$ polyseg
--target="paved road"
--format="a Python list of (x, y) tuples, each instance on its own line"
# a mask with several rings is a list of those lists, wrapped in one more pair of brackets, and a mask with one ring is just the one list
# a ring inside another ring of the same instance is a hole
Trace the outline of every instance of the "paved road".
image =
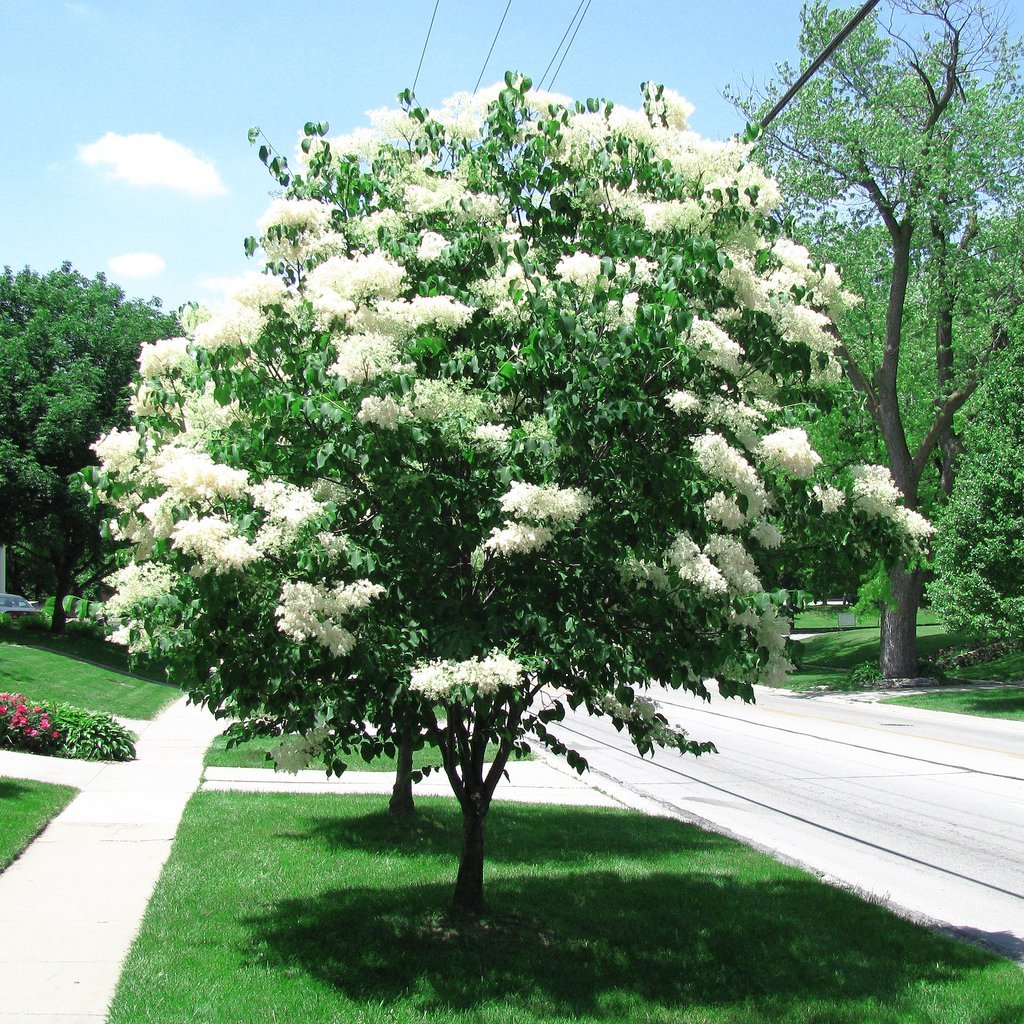
[(674, 811), (750, 841), (911, 912), (941, 922), (1024, 963), (1024, 723), (922, 711), (848, 697), (789, 694), (759, 688), (757, 706), (718, 699), (708, 704), (669, 690), (655, 694), (669, 720), (683, 725), (694, 739), (713, 739), (720, 753), (695, 759), (662, 751), (655, 760), (643, 760), (606, 721), (571, 714), (561, 726), (563, 737), (589, 759), (598, 786), (602, 778)]

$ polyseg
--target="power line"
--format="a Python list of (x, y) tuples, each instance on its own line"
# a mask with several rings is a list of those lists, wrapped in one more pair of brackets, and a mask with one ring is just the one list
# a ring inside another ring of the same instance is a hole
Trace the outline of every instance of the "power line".
[(431, 19), (428, 28), (413, 83), (412, 91), (414, 94), (421, 70), (434, 23), (439, 6), (440, 0), (436, 0)]
[(555, 61), (573, 26), (581, 10), (586, 2), (586, 0), (580, 0), (575, 12), (572, 17), (547, 66), (538, 81), (538, 88), (543, 88), (543, 82)]
[(473, 91), (475, 94), (479, 87), (491, 56), (512, 3), (512, 0), (508, 0), (506, 8), (493, 39), (489, 50), (482, 67)]
[(878, 4), (879, 0), (868, 0), (825, 49), (780, 99), (760, 123), (762, 128), (766, 128), (821, 66), (847, 38), (857, 26), (871, 11)]
[(587, 0), (587, 3), (565, 50), (557, 68), (549, 84), (548, 88), (553, 89), (555, 82), (567, 55), (572, 46), (580, 28), (589, 10), (592, 0)]

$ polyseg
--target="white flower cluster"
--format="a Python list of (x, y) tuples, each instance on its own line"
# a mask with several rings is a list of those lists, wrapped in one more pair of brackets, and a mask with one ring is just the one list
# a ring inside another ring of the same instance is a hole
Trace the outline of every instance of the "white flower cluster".
[(179, 337), (159, 340), (152, 343), (144, 343), (141, 347), (138, 362), (141, 376), (145, 378), (168, 376), (179, 371), (187, 371), (195, 367), (195, 362), (188, 351), (189, 342), (187, 338)]
[(510, 428), (504, 425), (493, 423), (485, 423), (477, 426), (473, 433), (473, 440), (483, 449), (493, 451), (499, 451), (506, 448), (510, 439)]
[(104, 603), (103, 614), (106, 619), (117, 619), (127, 614), (142, 601), (152, 600), (170, 593), (173, 588), (173, 573), (169, 566), (151, 562), (132, 562), (107, 577), (105, 582), (114, 588), (114, 594)]
[(365, 425), (372, 425), (389, 430), (395, 430), (407, 411), (398, 405), (391, 396), (383, 397), (369, 396), (362, 399), (359, 410), (356, 416), (357, 421)]
[(821, 462), (821, 457), (812, 449), (805, 431), (799, 428), (782, 428), (762, 438), (757, 450), (758, 454), (763, 461), (799, 479), (804, 479), (810, 476)]
[(830, 485), (814, 485), (811, 492), (815, 499), (820, 503), (825, 514), (833, 514), (845, 505), (846, 499), (845, 493), (840, 489)]
[(432, 700), (444, 699), (457, 687), (467, 686), (473, 688), (477, 696), (489, 696), (498, 693), (501, 688), (520, 688), (525, 674), (523, 666), (500, 651), (495, 650), (482, 659), (474, 658), (464, 661), (436, 660), (414, 668), (411, 673), (410, 688)]
[(742, 594), (758, 593), (764, 590), (757, 573), (757, 567), (750, 555), (739, 541), (733, 537), (722, 535), (715, 535), (710, 538), (704, 548), (704, 553), (711, 558), (735, 592)]
[(528, 554), (542, 549), (554, 539), (554, 532), (542, 526), (533, 526), (522, 523), (507, 521), (502, 528), (494, 527), (490, 536), (482, 545), (485, 551), (491, 551), (500, 556), (506, 556), (520, 554)]
[(383, 372), (389, 371), (394, 372), (399, 367), (397, 345), (392, 338), (380, 334), (370, 333), (361, 333), (341, 336), (333, 340), (339, 357), (329, 368), (328, 372), (351, 383), (364, 383), (374, 380)]
[(513, 481), (508, 492), (500, 499), (502, 510), (516, 518), (550, 523), (559, 527), (573, 525), (594, 506), (594, 499), (584, 491), (577, 488), (559, 488), (555, 486), (541, 486)]
[(436, 232), (424, 231), (420, 237), (420, 241), (417, 251), (417, 258), (425, 263), (432, 263), (439, 259), (449, 244), (444, 236)]
[(655, 234), (676, 231), (688, 233), (700, 233), (706, 228), (708, 221), (707, 211), (694, 199), (684, 200), (652, 201), (640, 203), (640, 210), (645, 228)]
[(274, 200), (264, 214), (257, 222), (257, 226), (264, 231), (273, 226), (277, 226), (319, 233), (327, 229), (330, 225), (331, 206), (316, 200), (279, 198)]
[(223, 464), (215, 463), (207, 453), (179, 448), (169, 448), (160, 453), (155, 462), (155, 478), (180, 501), (213, 501), (224, 498), (239, 498), (245, 493), (248, 483), (248, 473)]
[(688, 338), (700, 356), (710, 363), (735, 375), (741, 372), (741, 360), (745, 353), (742, 347), (715, 323), (695, 317), (689, 331)]
[(99, 438), (91, 447), (96, 454), (100, 462), (101, 469), (112, 476), (127, 478), (138, 468), (140, 462), (138, 453), (142, 437), (137, 430), (130, 429), (125, 431), (114, 430)]
[(875, 465), (861, 465), (850, 468), (853, 476), (853, 504), (870, 515), (887, 519), (900, 527), (909, 537), (918, 542), (925, 541), (934, 531), (932, 524), (919, 513), (902, 505), (903, 496), (887, 468)]
[(218, 575), (242, 570), (260, 557), (260, 552), (243, 537), (234, 525), (217, 516), (193, 517), (176, 524), (171, 535), (173, 546), (184, 554), (196, 558), (198, 563), (190, 569), (190, 574), (198, 578), (211, 572)]
[(902, 493), (896, 485), (889, 470), (884, 466), (866, 464), (850, 467), (853, 478), (853, 500), (856, 507), (875, 517), (892, 518), (892, 511), (901, 503)]
[(269, 479), (250, 488), (254, 504), (266, 512), (266, 519), (255, 537), (255, 546), (262, 551), (281, 551), (295, 544), (302, 527), (325, 512), (324, 506), (313, 497), (312, 492), (277, 479)]
[(564, 281), (574, 284), (582, 288), (586, 288), (594, 286), (601, 276), (601, 266), (602, 262), (600, 257), (580, 251), (562, 256), (555, 267), (555, 274)]
[[(689, 130), (688, 118), (693, 114), (695, 108), (690, 102), (673, 90), (666, 88), (662, 88), (660, 97), (651, 99), (651, 114), (655, 123), (664, 122), (667, 128), (679, 132), (685, 132)], [(656, 83), (650, 82), (647, 85), (651, 92), (652, 97), (655, 96)]]
[(670, 408), (678, 415), (682, 415), (689, 412), (701, 409), (701, 401), (697, 396), (690, 392), (682, 390), (670, 394), (666, 397), (666, 401)]
[(657, 262), (641, 257), (634, 257), (627, 261), (620, 261), (616, 263), (616, 277), (631, 277), (634, 284), (639, 285), (654, 283), (659, 266)]
[(346, 656), (355, 645), (356, 637), (338, 621), (368, 607), (370, 603), (384, 593), (383, 587), (364, 579), (351, 584), (329, 588), (323, 585), (304, 582), (286, 583), (282, 586), (279, 605), (276, 610), (279, 630), (299, 642), (311, 640), (328, 649), (338, 657)]
[(744, 524), (746, 518), (740, 509), (736, 501), (728, 496), (723, 492), (719, 491), (704, 503), (705, 514), (708, 519), (719, 523), (728, 529), (732, 530), (737, 529)]
[(790, 672), (794, 671), (794, 665), (786, 658), (786, 643), (792, 624), (772, 605), (760, 612), (751, 609), (733, 616), (735, 622), (750, 629), (757, 644), (768, 650), (768, 662), (758, 668), (757, 681), (765, 685), (779, 685), (783, 683)]
[(348, 316), (348, 325), (353, 330), (382, 334), (399, 341), (409, 338), (422, 328), (428, 326), (447, 335), (468, 323), (474, 312), (473, 308), (444, 295), (431, 296), (417, 296), (409, 300), (380, 300), (372, 307), (365, 307)]
[(747, 514), (753, 518), (760, 516), (765, 509), (767, 498), (764, 488), (754, 469), (744, 456), (729, 444), (722, 435), (709, 432), (694, 442), (693, 449), (698, 464), (707, 475), (721, 482), (728, 484), (745, 496), (748, 502)]
[(704, 417), (707, 422), (731, 430), (748, 450), (754, 449), (759, 443), (758, 430), (765, 421), (766, 417), (761, 411), (746, 404), (713, 394), (704, 404)]
[(831, 322), (826, 315), (805, 305), (795, 303), (790, 298), (775, 296), (771, 302), (770, 307), (771, 316), (781, 334), (791, 342), (802, 344), (815, 351), (830, 353), (834, 350), (836, 344), (835, 339), (828, 330)]
[(772, 523), (762, 518), (751, 531), (750, 536), (766, 549), (771, 550), (779, 548), (783, 542), (784, 537), (780, 530)]
[(707, 596), (716, 597), (728, 592), (728, 583), (724, 575), (692, 539), (686, 533), (678, 533), (665, 553), (666, 562), (674, 568), (683, 581), (694, 585)]
[(619, 564), (620, 579), (625, 585), (635, 584), (648, 585), (663, 593), (669, 593), (672, 589), (672, 582), (668, 574), (663, 567), (631, 556)]
[(196, 326), (193, 339), (197, 347), (212, 351), (224, 348), (252, 348), (264, 327), (264, 319), (259, 310), (237, 302), (228, 302), (217, 309), (209, 319)]
[(473, 284), (473, 292), (488, 309), (490, 316), (507, 326), (512, 326), (525, 323), (529, 318), (529, 309), (525, 304), (514, 301), (514, 293), (525, 288), (525, 274), (521, 265), (513, 260), (502, 272), (496, 267), (490, 276), (481, 279)]
[(230, 301), (255, 310), (260, 310), (268, 306), (285, 302), (289, 295), (287, 287), (282, 279), (273, 275), (262, 273), (247, 273), (234, 283), (228, 295)]
[(337, 256), (329, 259), (315, 267), (306, 278), (307, 291), (315, 295), (327, 295), (356, 303), (371, 297), (386, 299), (396, 299), (408, 284), (405, 268), (379, 250), (351, 257)]
[(216, 400), (214, 383), (209, 380), (202, 391), (187, 390), (180, 406), (184, 429), (180, 442), (199, 447), (213, 435), (229, 426), (241, 418), (240, 407), (236, 401), (223, 405)]
[(448, 379), (428, 379), (416, 380), (411, 397), (406, 403), (407, 415), (424, 422), (438, 422), (446, 420), (467, 420), (471, 422), (478, 422), (485, 417), (487, 410), (486, 404), (481, 396), (468, 391), (461, 383)]

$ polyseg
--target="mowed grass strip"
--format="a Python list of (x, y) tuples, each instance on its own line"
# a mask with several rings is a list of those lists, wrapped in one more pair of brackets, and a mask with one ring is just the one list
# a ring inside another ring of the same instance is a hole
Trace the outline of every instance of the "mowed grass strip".
[(36, 835), (71, 801), (78, 791), (72, 787), (4, 777), (0, 777), (0, 871), (7, 867), (29, 844)]
[(149, 720), (181, 694), (176, 688), (82, 661), (53, 649), (43, 649), (10, 641), (6, 637), (0, 640), (0, 690), (18, 692), (35, 701), (64, 701), (85, 709), (106, 712), (128, 718)]
[[(208, 767), (273, 768), (273, 762), (266, 756), (281, 745), (281, 737), (257, 737), (229, 748), (227, 744), (227, 737), (222, 735), (216, 738), (206, 752), (204, 764)], [(348, 763), (348, 770), (355, 771), (395, 772), (397, 768), (396, 758), (381, 756), (365, 762), (358, 753), (353, 753)], [(418, 770), (426, 766), (441, 767), (441, 757), (436, 747), (426, 746), (413, 753), (413, 769)], [(486, 760), (492, 760), (497, 748), (492, 744), (488, 744)], [(533, 755), (514, 755), (515, 759), (533, 760)], [(323, 761), (316, 761), (310, 768), (323, 768)]]
[[(878, 666), (881, 634), (877, 628), (869, 629), (858, 628), (812, 636), (800, 642), (802, 649), (801, 667), (782, 685), (788, 689), (805, 690), (824, 685), (835, 687), (847, 686), (849, 669), (866, 661)], [(950, 632), (940, 624), (920, 625), (917, 632), (919, 657), (928, 658), (940, 650), (963, 642), (964, 636)]]
[(193, 797), (121, 979), (109, 1019), (112, 1024), (275, 1021), (322, 1021), (337, 1024), (589, 1024), (953, 1024), (1008, 1024), (1024, 1019), (1024, 971), (976, 948), (947, 939), (729, 840), (670, 820), (617, 811), (517, 805), (495, 806), (488, 820), (487, 919), (477, 924), (456, 924), (445, 918), (456, 869), (461, 820), (454, 801), (419, 799), (416, 819), (407, 826), (389, 819), (384, 798), (200, 792)]
[(936, 692), (884, 699), (882, 703), (896, 704), (923, 709), (1013, 720), (1024, 721), (1024, 687), (1002, 687), (969, 691), (950, 691)]

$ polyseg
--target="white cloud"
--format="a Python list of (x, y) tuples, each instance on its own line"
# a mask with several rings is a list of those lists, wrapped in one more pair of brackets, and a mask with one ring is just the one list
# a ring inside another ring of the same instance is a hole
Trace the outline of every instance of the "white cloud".
[(109, 132), (96, 142), (79, 147), (78, 159), (90, 166), (112, 165), (111, 177), (136, 185), (156, 185), (168, 187), (198, 196), (209, 196), (225, 194), (227, 190), (214, 166), (196, 156), (190, 149), (157, 133), (123, 135)]
[(166, 262), (156, 253), (128, 253), (110, 259), (107, 263), (113, 272), (121, 277), (140, 278), (152, 276), (159, 274), (166, 268)]

